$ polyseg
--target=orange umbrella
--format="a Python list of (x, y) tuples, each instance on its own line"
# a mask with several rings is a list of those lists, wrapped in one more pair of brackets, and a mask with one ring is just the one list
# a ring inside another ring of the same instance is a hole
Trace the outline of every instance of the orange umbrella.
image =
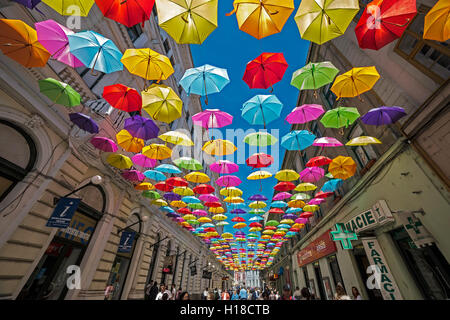
[(328, 171), (332, 174), (334, 178), (342, 179), (346, 179), (354, 175), (356, 171), (356, 164), (351, 157), (337, 156), (339, 157), (334, 158), (332, 162), (329, 165)]
[(0, 19), (0, 50), (7, 56), (28, 68), (35, 67), (44, 67), (50, 57), (50, 53), (37, 41), (37, 31), (20, 20), (6, 19)]

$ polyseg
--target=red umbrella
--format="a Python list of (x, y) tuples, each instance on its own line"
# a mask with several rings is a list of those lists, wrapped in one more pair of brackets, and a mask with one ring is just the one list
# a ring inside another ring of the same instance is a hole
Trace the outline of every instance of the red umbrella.
[(243, 79), (248, 85), (252, 89), (256, 88), (265, 89), (271, 87), (273, 92), (273, 85), (278, 82), (282, 79), (285, 72), (288, 67), (288, 65), (282, 53), (262, 53), (259, 57), (247, 63), (246, 69), (244, 74)]
[(355, 29), (356, 36), (358, 40), (359, 46), (363, 49), (369, 49), (378, 50), (401, 36), (409, 24), (417, 13), (416, 4), (416, 0), (374, 0), (367, 5)]
[(279, 208), (273, 208), (269, 210), (268, 213), (271, 214), (282, 214), (286, 213), (281, 209)]
[(203, 204), (207, 207), (216, 207), (214, 208), (220, 207), (222, 206), (220, 202), (206, 202)]
[(192, 214), (192, 211), (190, 209), (186, 208), (181, 208), (177, 210), (178, 213), (185, 214)]
[(241, 217), (238, 216), (234, 218), (230, 221), (235, 222), (245, 222), (245, 219)]
[(302, 212), (299, 217), (304, 218), (309, 218), (313, 216), (313, 213), (311, 212)]
[(323, 199), (328, 197), (334, 195), (334, 192), (325, 192), (319, 191), (321, 192), (316, 193), (314, 197), (315, 198), (319, 198)]
[(277, 230), (277, 227), (273, 226), (265, 226), (265, 228), (263, 229), (268, 230), (273, 230), (273, 231)]
[(104, 16), (109, 18), (126, 26), (130, 28), (139, 23), (143, 23), (150, 18), (155, 1), (156, 0), (95, 0), (96, 4), (102, 12)]
[(274, 160), (273, 156), (263, 153), (255, 153), (246, 160), (247, 165), (254, 168), (258, 168), (267, 167), (271, 165), (274, 161)]
[(319, 156), (312, 158), (306, 163), (306, 167), (314, 167), (327, 165), (332, 162), (332, 159), (329, 158), (324, 156)]
[(276, 191), (280, 191), (284, 192), (292, 190), (296, 188), (295, 184), (294, 184), (291, 182), (278, 182), (274, 187), (274, 188)]
[(134, 89), (121, 84), (113, 84), (115, 85), (105, 86), (103, 92), (103, 98), (113, 107), (120, 110), (127, 112), (131, 112), (140, 111), (142, 107), (142, 98), (138, 92)]
[(172, 191), (173, 190), (173, 186), (170, 185), (165, 182), (159, 182), (154, 185), (155, 188), (161, 191), (168, 192)]
[(201, 184), (192, 189), (194, 192), (198, 194), (209, 194), (214, 192), (215, 190), (215, 188), (210, 185), (205, 184)]
[(262, 228), (262, 224), (261, 224), (257, 222), (252, 222), (254, 223), (250, 223), (249, 227), (255, 227)]
[(176, 177), (170, 177), (172, 178), (168, 178), (166, 181), (167, 184), (174, 187), (184, 187), (188, 186), (188, 182), (183, 179), (184, 178)]

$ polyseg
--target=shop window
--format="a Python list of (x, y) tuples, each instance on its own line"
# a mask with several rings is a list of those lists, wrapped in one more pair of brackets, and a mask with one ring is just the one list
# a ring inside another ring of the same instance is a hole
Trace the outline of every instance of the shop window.
[(36, 147), (31, 137), (21, 128), (9, 122), (0, 119), (0, 202), (12, 191), (17, 184), (21, 182), (32, 169), (35, 163), (37, 154)]
[(418, 69), (436, 82), (440, 84), (444, 83), (450, 76), (450, 50), (448, 41), (446, 42), (441, 42), (423, 39), (423, 35), (424, 17), (431, 8), (421, 5), (416, 16), (405, 31), (395, 47), (394, 51)]
[(344, 284), (343, 280), (339, 266), (336, 255), (332, 255), (327, 257), (327, 261), (330, 267), (331, 272), (332, 274), (332, 278), (335, 286), (337, 286), (339, 284), (343, 286), (344, 288)]
[(143, 32), (142, 28), (139, 23), (134, 26), (129, 28), (127, 28), (128, 35), (129, 35), (132, 42), (134, 43), (139, 37)]

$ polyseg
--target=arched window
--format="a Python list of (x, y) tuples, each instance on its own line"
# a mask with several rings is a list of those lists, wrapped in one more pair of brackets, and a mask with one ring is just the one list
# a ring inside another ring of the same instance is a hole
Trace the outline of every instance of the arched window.
[(161, 237), (160, 234), (157, 234), (154, 246), (153, 247), (153, 251), (148, 273), (147, 278), (147, 282), (148, 284), (150, 280), (156, 281), (154, 280), (157, 280), (152, 278), (153, 276), (155, 266), (157, 258), (159, 252), (160, 242)]
[(7, 121), (0, 119), (0, 202), (10, 193), (17, 184), (24, 179), (34, 166), (37, 154), (36, 147), (31, 137), (21, 128)]
[[(171, 240), (170, 240), (167, 245), (167, 249), (165, 254), (165, 258), (166, 260), (168, 256), (169, 258), (171, 254), (171, 250), (172, 244)], [(162, 271), (162, 275), (161, 284), (165, 284), (166, 276), (167, 273), (163, 272)], [(169, 261), (165, 260), (163, 265), (163, 269), (167, 266), (168, 262)]]

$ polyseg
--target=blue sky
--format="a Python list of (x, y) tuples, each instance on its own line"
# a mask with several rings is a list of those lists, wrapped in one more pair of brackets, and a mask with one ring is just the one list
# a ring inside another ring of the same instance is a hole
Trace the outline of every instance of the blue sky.
[[(274, 134), (271, 130), (279, 129), (279, 139), (290, 131), (290, 125), (284, 120), (286, 116), (296, 105), (299, 92), (296, 88), (290, 85), (291, 76), (294, 71), (304, 66), (310, 42), (301, 39), (294, 17), (301, 0), (295, 0), (295, 9), (281, 32), (259, 40), (238, 29), (236, 15), (228, 16), (224, 15), (233, 10), (232, 1), (219, 1), (218, 27), (205, 41), (202, 45), (191, 45), (191, 49), (195, 67), (207, 64), (227, 69), (231, 82), (219, 93), (208, 95), (209, 102), (207, 107), (202, 100), (203, 108), (220, 109), (234, 116), (233, 124), (221, 130), (225, 137), (225, 129), (241, 129), (245, 130), (252, 128), (258, 131), (264, 126), (250, 126), (241, 116), (241, 109), (244, 102), (258, 94), (271, 94), (270, 90), (250, 89), (242, 79), (247, 63), (257, 57), (264, 52), (282, 52), (289, 66), (282, 80), (274, 86), (273, 94), (283, 103), (283, 109), (280, 118), (266, 125), (268, 132)], [(278, 181), (273, 177), (262, 181), (262, 192), (258, 181), (254, 182), (247, 180), (247, 176), (255, 170), (245, 164), (240, 164), (240, 170), (236, 174), (244, 182), (238, 187), (244, 191), (243, 197), (248, 205), (251, 201), (246, 200), (253, 194), (263, 194), (268, 198), (266, 210), (268, 210), (273, 193), (273, 187)], [(273, 174), (278, 171), (281, 165), (285, 150), (278, 144), (276, 148), (259, 151), (271, 154), (275, 159), (275, 165), (266, 169)], [(231, 227), (234, 223), (229, 220), (230, 225), (225, 227), (225, 232), (233, 232), (237, 231)], [(250, 150), (247, 146), (245, 157), (246, 159), (257, 150)], [(241, 216), (247, 220), (253, 216), (248, 214)], [(234, 144), (239, 147), (240, 142), (235, 139)], [(232, 155), (226, 159), (237, 161)], [(248, 233), (248, 228), (244, 228), (244, 232)], [(237, 157), (238, 150), (233, 156)]]

